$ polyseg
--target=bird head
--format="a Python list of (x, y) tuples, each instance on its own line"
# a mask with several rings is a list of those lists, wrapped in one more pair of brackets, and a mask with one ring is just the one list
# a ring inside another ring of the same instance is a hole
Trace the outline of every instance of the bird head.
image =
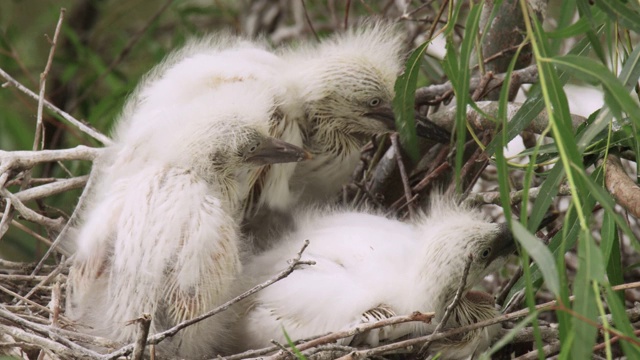
[(430, 260), (417, 265), (421, 268), (421, 278), (430, 283), (428, 286), (436, 289), (438, 303), (442, 306), (446, 306), (454, 297), (463, 277), (466, 264), (470, 260), (469, 272), (466, 277), (465, 291), (476, 285), (488, 274), (496, 270), (505, 263), (509, 255), (515, 251), (516, 247), (513, 236), (505, 224), (499, 224), (488, 221), (481, 212), (465, 205), (458, 205), (455, 200), (437, 196), (432, 196), (431, 208), (428, 216), (424, 216), (417, 224), (423, 243), (423, 255)]
[(394, 130), (394, 118), (392, 108), (395, 81), (402, 68), (403, 37), (392, 24), (378, 21), (368, 23), (322, 42), (317, 48), (296, 51), (290, 60), (292, 68), (288, 73), (296, 78), (290, 81), (299, 84), (296, 91), (303, 103), (306, 117), (316, 131), (334, 132), (355, 136), (366, 136), (388, 132)]
[(275, 95), (268, 85), (256, 80), (226, 84), (192, 97), (190, 101), (177, 103), (169, 102), (138, 114), (142, 118), (136, 119), (140, 125), (126, 134), (125, 143), (134, 145), (136, 158), (163, 163), (167, 165), (192, 169), (195, 173), (207, 180), (229, 182), (243, 182), (247, 177), (249, 172), (263, 165), (301, 161), (309, 158), (309, 154), (301, 148), (273, 138), (269, 136), (269, 121), (276, 107)]

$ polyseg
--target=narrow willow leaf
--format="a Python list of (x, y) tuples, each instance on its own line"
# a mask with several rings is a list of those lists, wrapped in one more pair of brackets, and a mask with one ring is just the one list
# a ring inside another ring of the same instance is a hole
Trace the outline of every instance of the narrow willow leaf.
[[(481, 1), (479, 4), (471, 5), (465, 26), (465, 32), (460, 49), (459, 61), (457, 65), (458, 72), (458, 76), (454, 77), (456, 81), (452, 83), (456, 97), (456, 119), (455, 123), (456, 143), (455, 170), (456, 187), (459, 192), (461, 189), (461, 171), (463, 159), (466, 128), (466, 121), (467, 105), (470, 100), (469, 92), (470, 68), (470, 59), (478, 31), (481, 12), (484, 2)], [(453, 43), (451, 37), (447, 43)], [(448, 49), (454, 49), (450, 45)]]
[(282, 330), (286, 340), (288, 344), (298, 360), (307, 360), (307, 359), (297, 348), (286, 331), (283, 326)]
[[(574, 247), (580, 232), (580, 224), (575, 211), (572, 211), (565, 217), (563, 231), (556, 234), (549, 243), (548, 247), (549, 251), (553, 252), (554, 256), (560, 260), (564, 260), (563, 256), (564, 250)], [(543, 277), (539, 264), (535, 263), (531, 268), (532, 272), (531, 276), (532, 282), (539, 285), (540, 281)], [(585, 210), (593, 208), (595, 201), (589, 190), (581, 194), (584, 200), (583, 207), (584, 212)], [(520, 278), (510, 291), (507, 298), (509, 300), (518, 292), (526, 286), (524, 279)], [(562, 169), (562, 165), (556, 165), (556, 169)], [(539, 196), (537, 200), (541, 200)]]
[[(593, 293), (592, 281), (602, 281), (604, 277), (604, 271), (602, 267), (602, 259), (601, 254), (594, 241), (588, 228), (586, 231), (581, 231), (581, 235), (578, 244), (578, 257), (579, 261), (578, 270), (573, 285), (573, 290), (575, 298), (573, 306), (573, 310), (584, 317), (591, 320), (596, 321), (598, 313), (594, 292)], [(586, 325), (582, 319), (574, 317), (573, 322), (573, 331), (576, 337), (571, 350), (572, 359), (587, 359), (591, 357), (596, 339), (597, 327)]]
[[(605, 67), (596, 61), (583, 57), (571, 55), (552, 58), (552, 62), (573, 72), (578, 76), (583, 75), (588, 78), (593, 79), (602, 84), (604, 88), (610, 95), (606, 100), (610, 100), (615, 101), (615, 105), (619, 106), (622, 110), (626, 111), (637, 126), (640, 126), (640, 115), (638, 105), (631, 97), (629, 92), (617, 78)], [(608, 105), (614, 105), (608, 101)], [(637, 64), (633, 64), (635, 69)]]
[[(617, 226), (616, 226), (615, 221), (609, 213), (605, 212), (602, 220), (601, 237), (601, 247), (607, 273), (607, 277), (610, 285), (618, 285), (624, 283), (623, 272), (623, 265), (621, 260), (620, 245)], [(624, 293), (617, 293), (621, 301), (624, 301)]]
[(639, 34), (640, 32), (640, 15), (630, 7), (625, 5), (623, 1), (597, 0), (595, 2), (597, 6), (610, 16), (611, 20), (615, 22), (620, 21), (625, 26)]
[(515, 236), (518, 241), (536, 262), (541, 270), (546, 286), (557, 296), (559, 296), (560, 288), (558, 271), (555, 262), (555, 260), (551, 252), (542, 242), (533, 235), (517, 221), (511, 221), (512, 229)]
[(419, 153), (417, 143), (417, 139), (415, 121), (415, 93), (420, 66), (425, 52), (430, 42), (431, 41), (427, 41), (416, 49), (410, 56), (406, 63), (404, 73), (397, 78), (394, 88), (396, 94), (393, 102), (393, 106), (396, 119), (395, 124), (403, 147), (414, 161), (418, 161)]
[(554, 31), (548, 32), (547, 37), (551, 39), (561, 39), (573, 37), (578, 35), (582, 35), (591, 29), (590, 24), (587, 18), (580, 18), (577, 22), (567, 27)]
[[(633, 339), (638, 340), (634, 333), (634, 329), (631, 324), (628, 318), (623, 305), (624, 303), (624, 297), (622, 292), (618, 294), (613, 291), (610, 286), (606, 285), (606, 295), (609, 309), (610, 309), (614, 322), (616, 328), (621, 331), (626, 335)], [(627, 359), (640, 359), (640, 348), (636, 345), (632, 344), (625, 340), (621, 340), (620, 342)]]

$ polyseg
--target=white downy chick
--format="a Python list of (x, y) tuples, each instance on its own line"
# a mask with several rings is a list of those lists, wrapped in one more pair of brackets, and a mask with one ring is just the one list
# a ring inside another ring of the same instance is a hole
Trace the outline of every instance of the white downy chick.
[[(288, 65), (283, 73), (290, 95), (282, 107), (285, 115), (296, 118), (302, 131), (304, 147), (312, 153), (313, 159), (297, 165), (291, 184), (293, 192), (300, 194), (300, 201), (308, 203), (326, 203), (333, 198), (349, 180), (360, 156), (361, 148), (375, 135), (388, 133), (396, 129), (392, 104), (395, 93), (394, 84), (403, 67), (404, 37), (392, 23), (380, 21), (372, 21), (328, 39), (315, 48), (293, 50), (282, 55)], [(446, 131), (433, 125), (434, 130), (426, 133), (430, 138), (448, 142), (449, 136)]]
[[(118, 179), (146, 166), (147, 159), (152, 159), (156, 150), (146, 145), (142, 147), (133, 144), (147, 141), (148, 133), (154, 133), (158, 125), (155, 117), (164, 112), (168, 107), (183, 106), (201, 93), (215, 91), (222, 86), (235, 83), (253, 84), (270, 92), (274, 109), (268, 122), (270, 135), (296, 146), (303, 146), (299, 125), (283, 115), (280, 109), (286, 91), (281, 81), (282, 60), (266, 48), (262, 43), (224, 34), (191, 40), (181, 49), (171, 54), (145, 76), (125, 106), (115, 132), (117, 144), (127, 144), (126, 147), (115, 147), (97, 160), (91, 177), (101, 179), (94, 186), (88, 208), (101, 201), (95, 198), (107, 190)], [(251, 219), (262, 207), (275, 211), (287, 212), (295, 200), (289, 189), (289, 181), (295, 169), (295, 163), (279, 163), (252, 169), (248, 181), (242, 182), (243, 203), (237, 216)], [(66, 243), (65, 248), (73, 248), (73, 244)], [(146, 148), (151, 154), (142, 153)], [(162, 136), (174, 136), (168, 132)]]
[[(409, 323), (371, 332), (359, 340), (371, 345), (409, 335), (413, 337), (431, 333), (442, 318), (445, 308), (453, 299), (461, 281), (466, 260), (470, 253), (473, 257), (465, 288), (466, 292), (487, 274), (504, 264), (506, 257), (514, 251), (515, 245), (505, 226), (487, 221), (480, 211), (454, 204), (453, 200), (439, 198), (434, 201), (428, 214), (422, 214), (414, 223), (405, 223), (373, 214), (338, 210), (325, 212), (311, 211), (295, 218), (296, 229), (273, 248), (246, 261), (243, 276), (246, 288), (266, 280), (287, 266), (287, 262), (300, 248), (306, 238), (311, 242), (303, 255), (303, 260), (313, 260), (317, 264), (296, 270), (285, 279), (259, 292), (243, 304), (236, 330), (237, 342), (244, 348), (268, 347), (270, 339), (285, 341), (282, 328), (295, 340), (346, 329), (377, 317), (409, 314), (415, 311), (436, 312), (436, 318), (431, 324)], [(448, 352), (443, 346), (444, 358), (461, 359), (476, 352), (480, 344), (486, 344), (485, 335), (477, 334), (463, 355), (462, 351)], [(459, 311), (451, 317), (448, 326), (474, 321), (468, 314), (473, 313), (473, 301), (464, 301), (459, 305), (470, 311)]]
[[(171, 55), (148, 75), (125, 113), (134, 115), (124, 117), (124, 124), (120, 126), (120, 132), (127, 134), (135, 133), (132, 127), (154, 126), (153, 122), (136, 120), (136, 114), (146, 114), (157, 111), (167, 104), (181, 103), (204, 91), (209, 91), (225, 84), (239, 82), (255, 84), (268, 90), (272, 96), (274, 110), (269, 119), (269, 134), (273, 137), (302, 148), (302, 138), (300, 125), (288, 116), (284, 116), (281, 107), (287, 90), (283, 84), (281, 71), (287, 66), (280, 57), (269, 51), (264, 44), (234, 36), (218, 36), (193, 41), (180, 50)], [(246, 189), (241, 212), (244, 218), (251, 219), (261, 209), (286, 212), (290, 210), (296, 199), (290, 191), (289, 182), (296, 168), (296, 163), (277, 163), (257, 168), (251, 175), (250, 187)]]
[[(99, 184), (96, 204), (89, 208), (84, 222), (78, 230), (76, 258), (69, 275), (67, 315), (90, 328), (82, 330), (126, 343), (135, 340), (136, 328), (126, 323), (148, 312), (152, 317), (151, 334), (159, 332), (203, 313), (229, 299), (231, 286), (241, 268), (239, 260), (239, 213), (256, 168), (267, 164), (302, 160), (306, 154), (302, 149), (268, 136), (268, 121), (274, 110), (274, 99), (267, 85), (241, 81), (227, 83), (211, 91), (204, 91), (189, 101), (158, 103), (154, 110), (138, 106), (131, 123), (125, 123), (127, 130), (119, 133), (118, 142), (110, 152), (111, 161), (103, 173), (108, 174), (108, 181)], [(189, 327), (158, 346), (163, 356), (198, 358), (214, 355), (225, 347), (228, 314), (222, 313)]]

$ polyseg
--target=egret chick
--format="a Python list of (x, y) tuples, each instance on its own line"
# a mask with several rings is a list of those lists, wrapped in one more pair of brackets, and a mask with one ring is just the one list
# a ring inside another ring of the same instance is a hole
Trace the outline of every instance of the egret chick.
[[(236, 328), (239, 343), (246, 348), (256, 348), (269, 345), (269, 340), (284, 341), (283, 328), (292, 339), (307, 338), (352, 327), (359, 323), (396, 315), (410, 314), (415, 311), (436, 312), (436, 317), (432, 324), (416, 323), (402, 324), (372, 332), (355, 340), (373, 345), (408, 335), (414, 337), (431, 333), (442, 318), (445, 307), (451, 303), (460, 285), (468, 255), (473, 256), (466, 282), (465, 293), (486, 275), (502, 265), (515, 248), (512, 236), (505, 226), (487, 221), (479, 211), (456, 204), (451, 200), (441, 198), (434, 201), (428, 214), (422, 214), (411, 224), (368, 213), (345, 211), (310, 212), (295, 218), (296, 229), (273, 248), (246, 261), (243, 277), (252, 285), (271, 277), (287, 265), (286, 261), (298, 250), (305, 239), (311, 241), (302, 258), (315, 261), (315, 265), (296, 270), (290, 276), (259, 292), (245, 303)], [(466, 297), (446, 326), (470, 323), (486, 316), (485, 302), (474, 303), (473, 298)], [(460, 346), (449, 352), (450, 347), (442, 346), (444, 358), (458, 359), (483, 350), (485, 335), (479, 332), (472, 339), (463, 340), (472, 346)]]
[[(360, 156), (361, 148), (375, 135), (388, 133), (396, 129), (392, 104), (395, 93), (394, 84), (403, 67), (404, 37), (392, 23), (377, 21), (368, 23), (322, 42), (317, 48), (298, 50), (283, 54), (287, 68), (283, 73), (291, 96), (282, 106), (284, 114), (296, 118), (302, 130), (304, 147), (313, 154), (313, 159), (297, 166), (291, 184), (294, 193), (299, 193), (303, 202), (324, 203), (333, 198), (349, 180)], [(434, 129), (429, 133), (431, 138), (441, 141), (449, 141), (449, 133), (427, 121)]]
[[(97, 204), (89, 209), (85, 223), (78, 229), (76, 258), (69, 275), (67, 314), (90, 328), (85, 331), (123, 342), (133, 342), (137, 329), (126, 324), (146, 312), (152, 316), (150, 334), (160, 332), (212, 309), (229, 299), (231, 285), (240, 271), (239, 250), (241, 240), (238, 227), (241, 205), (248, 192), (255, 169), (266, 164), (303, 160), (306, 156), (304, 150), (268, 136), (268, 120), (275, 108), (272, 95), (265, 84), (231, 82), (214, 91), (206, 91), (188, 101), (164, 104), (153, 111), (143, 111), (143, 106), (134, 114), (136, 124), (126, 124), (126, 129), (116, 138), (120, 140), (109, 152), (112, 161), (103, 172), (111, 175), (98, 187)], [(223, 313), (189, 327), (161, 344), (159, 348), (164, 356), (198, 358), (215, 355), (225, 347), (229, 314)]]

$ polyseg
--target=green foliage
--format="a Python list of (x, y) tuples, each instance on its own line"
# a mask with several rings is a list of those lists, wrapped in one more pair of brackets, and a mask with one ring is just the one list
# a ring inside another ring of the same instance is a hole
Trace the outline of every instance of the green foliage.
[(395, 121), (402, 145), (415, 162), (419, 159), (414, 111), (414, 100), (418, 77), (420, 70), (420, 64), (430, 41), (427, 41), (412, 52), (405, 65), (405, 72), (397, 78), (394, 88), (396, 94), (393, 102), (393, 106), (396, 119)]

